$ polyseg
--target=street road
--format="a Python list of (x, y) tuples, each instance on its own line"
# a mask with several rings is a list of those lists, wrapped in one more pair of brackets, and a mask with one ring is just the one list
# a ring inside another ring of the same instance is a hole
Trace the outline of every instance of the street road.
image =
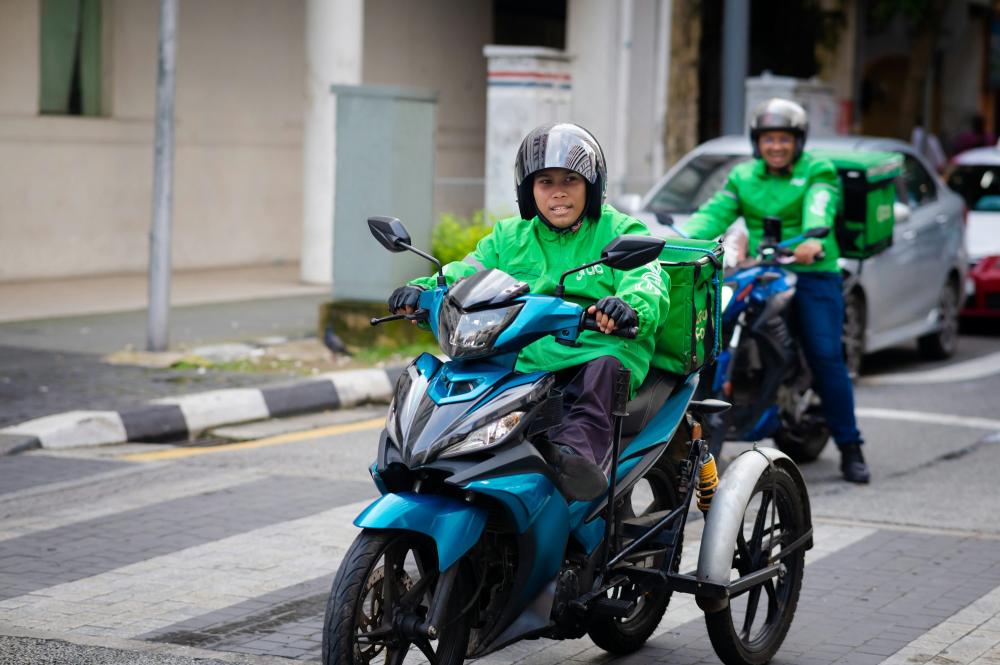
[[(366, 471), (374, 455), (381, 412), (374, 408), (346, 414), (347, 422), (317, 430), (221, 447), (133, 446), (63, 452), (38, 452), (0, 459), (0, 663), (266, 663), (318, 660), (321, 617), (332, 578), (356, 531), (351, 520), (376, 494)], [(866, 488), (841, 482), (832, 444), (817, 462), (802, 467), (809, 484), (816, 532), (796, 619), (775, 664), (1000, 663), (1000, 498), (994, 474), (1000, 473), (1000, 344), (996, 336), (964, 337), (962, 355), (945, 364), (922, 364), (910, 350), (876, 356), (857, 388), (857, 405), (874, 481)], [(676, 594), (664, 620), (648, 646), (622, 663), (716, 663), (700, 613), (690, 598)], [(486, 664), (604, 663), (608, 659), (587, 639), (559, 643), (543, 640), (524, 642), (481, 660)], [(702, 521), (690, 523), (682, 570), (694, 568)], [(742, 445), (730, 445), (727, 455), (738, 453)]]

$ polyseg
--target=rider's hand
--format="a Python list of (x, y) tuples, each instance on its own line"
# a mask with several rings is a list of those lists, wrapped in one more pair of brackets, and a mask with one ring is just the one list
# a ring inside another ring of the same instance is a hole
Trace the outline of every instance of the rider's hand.
[(818, 240), (808, 240), (799, 244), (794, 251), (794, 255), (796, 263), (807, 265), (813, 264), (815, 260), (816, 255), (823, 251), (823, 246)]
[(635, 310), (619, 298), (611, 296), (600, 299), (596, 304), (589, 307), (587, 313), (595, 315), (595, 319), (600, 331), (606, 334), (610, 334), (618, 328), (626, 328), (638, 325), (638, 318)]
[(397, 288), (393, 291), (388, 300), (388, 308), (392, 314), (413, 314), (417, 307), (420, 295), (424, 289), (420, 287), (411, 285), (406, 285)]

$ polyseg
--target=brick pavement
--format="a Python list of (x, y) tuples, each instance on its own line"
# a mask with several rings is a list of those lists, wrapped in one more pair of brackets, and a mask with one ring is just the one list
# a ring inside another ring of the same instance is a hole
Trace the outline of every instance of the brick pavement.
[[(350, 481), (326, 482), (314, 477), (245, 478), (235, 471), (215, 481), (194, 477), (168, 491), (135, 483), (125, 495), (97, 500), (90, 520), (85, 507), (45, 511), (0, 536), (0, 634), (4, 627), (184, 644), (210, 650), (315, 661), (319, 656), (320, 624), (330, 581), (355, 530), (350, 521), (373, 491), (369, 485)], [(863, 665), (867, 663), (970, 663), (996, 665), (1000, 645), (1000, 546), (998, 540), (820, 522), (816, 527), (816, 548), (810, 552), (799, 609), (786, 642), (774, 662), (787, 665)], [(676, 594), (663, 623), (645, 648), (617, 663), (717, 664), (708, 641), (702, 615), (690, 597)], [(539, 640), (520, 643), (479, 661), (484, 665), (604, 662), (606, 656), (587, 639), (562, 642)], [(689, 525), (683, 568), (690, 569), (696, 560), (700, 520)]]

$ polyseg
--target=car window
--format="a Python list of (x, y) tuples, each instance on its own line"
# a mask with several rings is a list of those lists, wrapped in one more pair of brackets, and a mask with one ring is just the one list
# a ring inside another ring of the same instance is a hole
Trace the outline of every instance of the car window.
[(920, 207), (936, 199), (936, 185), (933, 178), (915, 157), (908, 155), (904, 155), (903, 174), (906, 198), (905, 202), (912, 208)]
[(702, 154), (695, 157), (669, 179), (650, 200), (647, 206), (649, 210), (659, 213), (691, 213), (722, 188), (731, 169), (737, 164), (750, 159), (750, 155), (712, 154)]
[(990, 165), (961, 165), (955, 167), (948, 175), (948, 185), (962, 196), (970, 210), (984, 211), (1000, 211), (1000, 166)]

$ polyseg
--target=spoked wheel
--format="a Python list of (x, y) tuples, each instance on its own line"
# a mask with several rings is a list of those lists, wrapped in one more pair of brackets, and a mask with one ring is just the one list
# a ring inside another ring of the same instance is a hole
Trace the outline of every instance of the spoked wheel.
[[(671, 591), (663, 587), (653, 590), (641, 588), (634, 584), (627, 584), (608, 591), (608, 596), (617, 599), (638, 601), (631, 614), (622, 618), (602, 617), (591, 622), (587, 632), (596, 645), (613, 654), (627, 654), (636, 651), (648, 640), (660, 622), (670, 601)], [(660, 464), (653, 467), (630, 491), (623, 503), (623, 515), (625, 519), (649, 516), (671, 510), (680, 505), (674, 475), (667, 467), (667, 460), (661, 460)], [(637, 556), (631, 565), (653, 569), (660, 569), (666, 556), (663, 551)], [(682, 540), (677, 548), (676, 557), (671, 569), (676, 571), (680, 562)]]
[(377, 664), (394, 665), (428, 661), (433, 665), (459, 665), (464, 659), (469, 630), (466, 616), (461, 615), (461, 593), (449, 593), (445, 619), (435, 642), (420, 634), (416, 627), (426, 620), (439, 578), (435, 548), (428, 539), (408, 532), (366, 531), (359, 534), (345, 557), (336, 577), (326, 609), (322, 643), (323, 665), (362, 665)]
[[(727, 608), (705, 615), (709, 636), (719, 658), (728, 665), (759, 665), (768, 662), (779, 649), (791, 624), (798, 601), (804, 570), (804, 549), (800, 548), (780, 559), (781, 568), (778, 575), (731, 598)], [(771, 466), (762, 474), (746, 507), (732, 563), (734, 579), (767, 567), (776, 561), (781, 552), (805, 533), (807, 520), (806, 509), (795, 483), (787, 471)]]

